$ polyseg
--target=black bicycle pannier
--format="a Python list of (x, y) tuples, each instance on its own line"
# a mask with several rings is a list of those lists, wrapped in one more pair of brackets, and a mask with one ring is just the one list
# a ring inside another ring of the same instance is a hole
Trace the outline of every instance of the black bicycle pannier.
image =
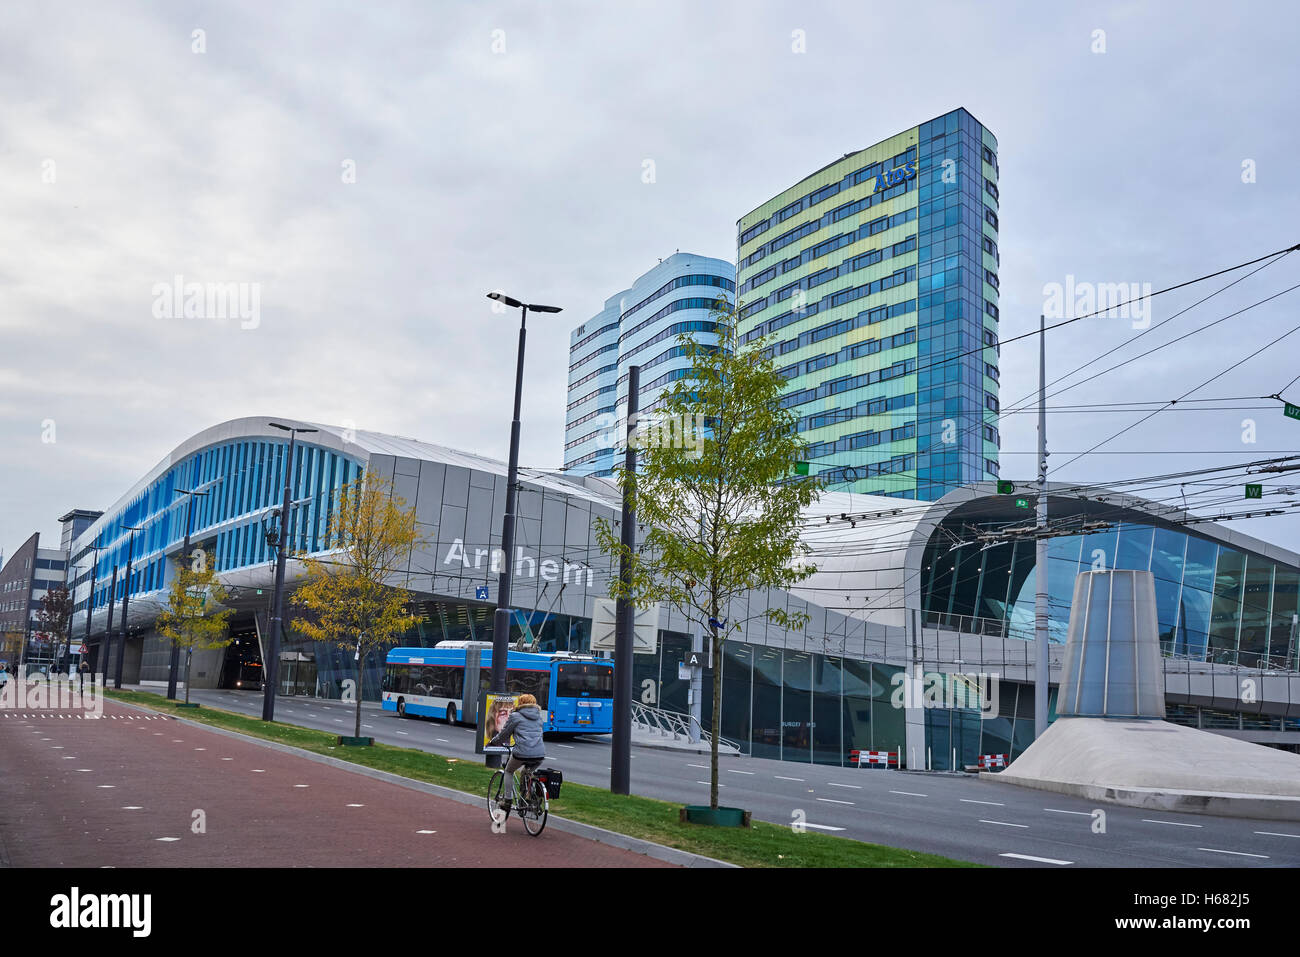
[(563, 778), (562, 772), (557, 769), (547, 768), (541, 768), (534, 774), (545, 786), (548, 799), (555, 799), (559, 797)]

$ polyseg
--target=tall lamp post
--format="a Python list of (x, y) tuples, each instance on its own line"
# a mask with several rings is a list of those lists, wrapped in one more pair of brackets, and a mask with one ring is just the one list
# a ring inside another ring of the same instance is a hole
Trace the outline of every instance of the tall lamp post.
[(273, 614), (270, 625), (267, 660), (264, 664), (264, 696), (262, 720), (273, 721), (280, 649), (283, 633), (283, 596), (287, 551), (291, 491), (293, 480), (294, 452), (297, 433), (317, 433), (315, 428), (294, 427), (272, 422), (271, 427), (290, 433), (287, 458), (284, 471), (285, 478), (279, 528), (276, 545), (277, 558), (273, 597)]
[[(513, 555), (518, 476), (518, 457), (520, 429), (521, 396), (526, 336), (526, 317), (529, 310), (545, 313), (559, 313), (562, 307), (525, 303), (494, 290), (486, 296), (507, 306), (521, 309), (521, 322), (518, 339), (517, 364), (508, 466), (505, 509), (502, 528), (502, 546), (503, 560), (499, 580), (497, 604), (494, 615), (492, 661), (490, 691), (497, 694), (506, 692), (506, 683), (510, 609), (514, 559)], [(500, 767), (500, 755), (490, 753), (487, 757), (487, 766)]]
[[(92, 545), (87, 547), (94, 552), (91, 564), (91, 579), (86, 611), (86, 622), (84, 643), (88, 656), (90, 647), (91, 629), (91, 621), (95, 596), (95, 587), (97, 580), (97, 570), (98, 554), (101, 549), (100, 545)], [(94, 681), (92, 672), (92, 686)]]
[[(190, 541), (193, 524), (194, 496), (203, 496), (209, 493), (194, 490), (176, 489), (176, 492), (187, 496), (187, 509), (186, 528), (181, 555), (182, 561), (189, 559)], [(179, 645), (173, 642), (170, 656), (167, 698), (174, 701), (177, 696), (177, 679), (179, 664)]]
[(142, 528), (123, 525), (122, 528), (130, 531), (124, 589), (122, 604), (122, 615), (121, 636), (117, 653), (117, 665), (114, 688), (121, 690), (125, 647), (128, 631), (128, 616), (133, 557), (134, 534)]

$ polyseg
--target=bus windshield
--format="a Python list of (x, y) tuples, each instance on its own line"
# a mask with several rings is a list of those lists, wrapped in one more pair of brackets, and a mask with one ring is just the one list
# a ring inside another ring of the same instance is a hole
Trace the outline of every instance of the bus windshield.
[(613, 698), (613, 669), (609, 666), (590, 663), (560, 663), (557, 670), (556, 693), (557, 697), (576, 697), (587, 696), (595, 698)]

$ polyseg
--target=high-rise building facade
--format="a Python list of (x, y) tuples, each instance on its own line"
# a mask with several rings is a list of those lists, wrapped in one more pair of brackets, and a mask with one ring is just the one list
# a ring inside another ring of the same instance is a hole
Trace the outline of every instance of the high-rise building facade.
[(764, 338), (788, 380), (784, 403), (798, 414), (800, 431), (810, 444), (810, 470), (836, 489), (905, 498), (936, 499), (957, 486), (998, 476), (998, 171), (996, 138), (965, 110), (957, 109), (829, 164), (742, 217), (738, 223), (738, 291), (742, 345)]
[(620, 461), (616, 451), (622, 440), (618, 427), (619, 411), (626, 408), (629, 365), (641, 366), (639, 409), (649, 412), (673, 382), (690, 374), (690, 363), (676, 337), (689, 332), (702, 344), (716, 344), (717, 301), (735, 302), (735, 267), (725, 260), (676, 252), (637, 279), (633, 286), (607, 298), (603, 310), (571, 332), (565, 439), (564, 468), (575, 474), (609, 476)]

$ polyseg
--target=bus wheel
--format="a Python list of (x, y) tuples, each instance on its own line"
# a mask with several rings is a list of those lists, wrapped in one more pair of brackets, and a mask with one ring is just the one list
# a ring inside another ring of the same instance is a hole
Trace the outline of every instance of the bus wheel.
[(396, 708), (398, 716), (403, 718), (406, 716), (405, 703), (404, 698), (399, 698), (397, 704)]
[(456, 724), (457, 720), (457, 711), (454, 704), (448, 704), (446, 715), (446, 720), (448, 724)]

